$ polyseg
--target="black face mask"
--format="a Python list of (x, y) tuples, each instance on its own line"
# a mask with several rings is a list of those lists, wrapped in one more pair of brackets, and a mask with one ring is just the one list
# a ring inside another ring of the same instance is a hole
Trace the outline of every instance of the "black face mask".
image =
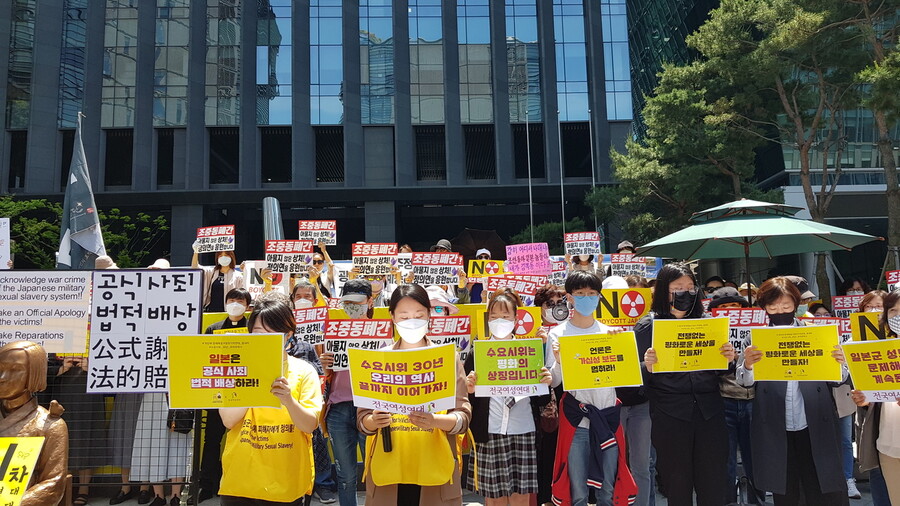
[(788, 326), (793, 324), (795, 316), (795, 312), (790, 312), (788, 313), (782, 313), (768, 314), (769, 321), (772, 326)]
[(697, 295), (696, 291), (693, 295), (690, 291), (681, 291), (673, 293), (672, 307), (676, 310), (684, 312), (689, 312), (694, 306)]

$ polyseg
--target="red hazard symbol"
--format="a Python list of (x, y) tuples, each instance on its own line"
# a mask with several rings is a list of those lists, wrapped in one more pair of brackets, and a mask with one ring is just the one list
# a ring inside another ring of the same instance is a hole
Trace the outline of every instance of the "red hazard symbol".
[(500, 272), (500, 267), (498, 263), (494, 261), (484, 263), (484, 272), (489, 275), (494, 275)]
[(527, 335), (531, 333), (535, 325), (535, 321), (531, 313), (526, 310), (521, 308), (517, 310), (515, 335)]
[(639, 292), (633, 291), (629, 291), (624, 294), (621, 300), (621, 308), (625, 315), (629, 317), (635, 318), (644, 313), (646, 306), (646, 302), (643, 296)]
[(280, 285), (282, 282), (284, 274), (282, 273), (272, 273), (272, 284), (275, 285)]

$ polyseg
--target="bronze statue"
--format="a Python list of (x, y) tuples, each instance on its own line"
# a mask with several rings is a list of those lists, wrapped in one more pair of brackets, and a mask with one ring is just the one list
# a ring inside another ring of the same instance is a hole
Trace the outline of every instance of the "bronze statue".
[(0, 348), (0, 418), (0, 437), (45, 437), (44, 443), (27, 489), (21, 502), (22, 506), (45, 506), (58, 505), (64, 496), (68, 461), (68, 432), (66, 424), (60, 417), (64, 410), (56, 401), (51, 401), (50, 411), (38, 405), (35, 395), (47, 387), (47, 354), (41, 345), (27, 341), (14, 341)]

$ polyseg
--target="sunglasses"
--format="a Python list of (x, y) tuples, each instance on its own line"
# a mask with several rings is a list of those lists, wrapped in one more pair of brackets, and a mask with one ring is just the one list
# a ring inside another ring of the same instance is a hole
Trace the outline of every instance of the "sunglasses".
[(482, 255), (477, 257), (478, 260), (489, 260), (490, 258), (491, 257), (486, 255)]
[(319, 265), (324, 264), (324, 260), (313, 260), (312, 263), (316, 265)]
[(718, 289), (722, 287), (705, 287), (704, 290), (707, 293), (711, 293)]

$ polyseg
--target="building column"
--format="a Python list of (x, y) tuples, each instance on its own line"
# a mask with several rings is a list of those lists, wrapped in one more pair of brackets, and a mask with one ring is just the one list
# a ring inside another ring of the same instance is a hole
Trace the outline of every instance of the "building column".
[(257, 123), (257, 96), (256, 75), (257, 59), (256, 55), (258, 31), (257, 11), (253, 2), (242, 9), (241, 32), (241, 55), (239, 140), (240, 144), (239, 159), (239, 187), (245, 189), (261, 188), (261, 175), (258, 152), (259, 138)]
[(174, 205), (171, 209), (170, 233), (171, 237), (170, 247), (171, 253), (171, 262), (173, 266), (190, 266), (192, 252), (192, 245), (196, 236), (196, 229), (203, 226), (204, 205), (195, 204), (193, 205)]
[(86, 115), (82, 119), (82, 139), (90, 177), (95, 189), (103, 189), (100, 173), (102, 154), (101, 147), (103, 135), (101, 127), (101, 114), (103, 71), (103, 64), (105, 53), (105, 10), (102, 5), (94, 4), (93, 6), (89, 4), (87, 10), (87, 24), (82, 112)]
[(370, 201), (365, 203), (364, 209), (365, 217), (365, 238), (366, 242), (396, 242), (396, 213), (395, 202), (391, 201)]
[(137, 62), (135, 88), (135, 111), (133, 129), (132, 189), (136, 191), (147, 191), (156, 188), (156, 173), (153, 124), (153, 87), (155, 68), (155, 23), (156, 9), (138, 9)]
[(344, 164), (344, 186), (358, 188), (364, 186), (363, 154), (364, 146), (361, 122), (360, 69), (359, 0), (345, 0), (343, 4), (342, 19), (343, 26), (342, 43), (344, 85), (343, 94), (344, 113), (343, 122)]
[(183, 172), (176, 164), (173, 176), (173, 186), (180, 189), (197, 190), (209, 188), (209, 173), (207, 161), (208, 143), (205, 114), (206, 55), (207, 49), (206, 41), (207, 35), (207, 2), (190, 2), (189, 34), (188, 103), (188, 119), (185, 132), (186, 136), (185, 143), (187, 155)]
[(589, 105), (591, 111), (590, 118), (593, 135), (592, 148), (596, 181), (612, 181), (611, 159), (609, 155), (610, 137), (610, 130), (607, 118), (604, 57), (601, 7), (599, 2), (585, 0), (584, 8), (586, 23), (586, 48), (588, 59), (587, 67), (588, 73)]
[(498, 184), (513, 185), (515, 177), (511, 125), (510, 127), (508, 60), (506, 36), (505, 9), (505, 1), (492, 1), (490, 5), (492, 83), (493, 95), (496, 171)]
[(537, 2), (538, 36), (540, 51), (540, 81), (542, 112), (545, 177), (548, 182), (558, 183), (560, 179), (560, 155), (561, 149), (559, 131), (559, 111), (557, 89), (557, 70), (553, 7), (552, 2)]
[(393, 70), (395, 86), (394, 105), (395, 112), (394, 131), (395, 177), (397, 186), (412, 186), (416, 184), (417, 176), (415, 137), (412, 125), (411, 100), (410, 92), (411, 86), (410, 52), (409, 33), (409, 9), (407, 0), (393, 0), (393, 27), (394, 55)]
[(315, 186), (316, 178), (314, 133), (311, 124), (310, 85), (310, 33), (309, 0), (295, 0), (293, 4), (292, 19), (292, 124), (291, 132), (292, 152), (292, 173), (291, 184), (293, 188), (311, 188)]
[[(4, 194), (8, 193), (10, 147), (9, 133), (5, 131), (6, 125), (4, 123), (2, 135), (0, 135), (0, 193)], [(0, 54), (9, 55), (10, 35), (11, 24), (9, 18), (4, 22), (0, 23)], [(8, 72), (8, 63), (9, 57), (0, 59), (0, 95), (4, 102), (4, 111), (7, 94)], [(11, 13), (12, 0), (0, 0), (0, 12), (7, 13)]]
[(465, 149), (460, 149), (464, 144), (460, 107), (459, 49), (457, 9), (457, 2), (444, 2), (442, 7), (444, 74), (444, 85), (445, 143), (447, 184), (451, 186), (466, 185)]

